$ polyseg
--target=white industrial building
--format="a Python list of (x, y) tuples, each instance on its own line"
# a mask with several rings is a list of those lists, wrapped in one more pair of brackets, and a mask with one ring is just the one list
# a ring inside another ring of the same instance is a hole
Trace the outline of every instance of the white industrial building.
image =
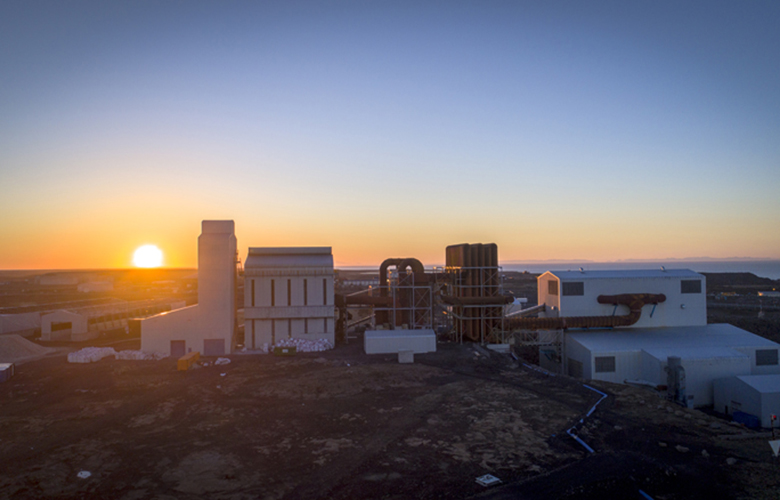
[(236, 287), (237, 242), (234, 231), (234, 220), (211, 221), (203, 220), (202, 225), (202, 233), (198, 239), (198, 304), (147, 318), (141, 321), (141, 350), (149, 352), (163, 352), (177, 358), (188, 352), (197, 351), (204, 355), (213, 356), (231, 353), (233, 349), (233, 336), (236, 325), (235, 291)]
[(728, 324), (713, 324), (701, 326), (642, 329), (625, 329), (572, 331), (565, 335), (566, 371), (570, 376), (619, 383), (630, 381), (644, 382), (654, 386), (667, 385), (667, 374), (665, 370), (669, 357), (679, 357), (686, 374), (685, 391), (688, 407), (713, 405), (713, 380), (730, 376), (776, 374), (780, 373), (777, 357), (779, 345), (771, 341)]
[(596, 299), (601, 295), (634, 294), (665, 294), (666, 300), (656, 306), (648, 304), (643, 309), (640, 319), (630, 328), (707, 325), (706, 296), (706, 280), (703, 275), (686, 269), (660, 270), (591, 271), (548, 271), (538, 277), (538, 304), (546, 304), (545, 317), (606, 316), (625, 313), (611, 304), (599, 304)]
[[(780, 374), (772, 375), (742, 375), (714, 380), (714, 410), (731, 415), (736, 411), (740, 411), (758, 417), (761, 427), (767, 428), (773, 425), (771, 419), (772, 415), (780, 415)], [(777, 363), (777, 353), (775, 349), (774, 362)]]
[(77, 342), (97, 338), (102, 331), (118, 329), (126, 327), (131, 319), (143, 318), (185, 306), (185, 301), (169, 299), (153, 299), (137, 301), (128, 301), (113, 299), (103, 303), (67, 309), (53, 310), (36, 313), (39, 317), (41, 340), (46, 341), (72, 341)]
[(245, 345), (250, 349), (260, 348), (265, 344), (272, 345), (283, 339), (292, 338), (311, 340), (326, 339), (333, 345), (335, 340), (334, 295), (334, 268), (331, 247), (265, 247), (261, 248), (250, 248), (244, 266), (245, 281), (244, 314)]
[(606, 318), (605, 322), (591, 322), (608, 324), (611, 317), (626, 316), (630, 309), (625, 303), (607, 297), (652, 293), (656, 300), (641, 304), (641, 313), (635, 323), (611, 328), (568, 328), (562, 338), (560, 361), (550, 348), (540, 347), (540, 364), (547, 369), (559, 369), (571, 376), (619, 383), (632, 382), (654, 386), (667, 386), (669, 358), (678, 358), (684, 374), (683, 391), (684, 403), (692, 408), (714, 404), (713, 380), (730, 377), (780, 374), (780, 366), (777, 359), (779, 344), (727, 324), (707, 324), (706, 291), (705, 276), (692, 271), (659, 269), (628, 271), (549, 271), (538, 277), (538, 302), (545, 305), (544, 318), (570, 318), (568, 325), (587, 325), (589, 321), (573, 321), (577, 319), (597, 317)]

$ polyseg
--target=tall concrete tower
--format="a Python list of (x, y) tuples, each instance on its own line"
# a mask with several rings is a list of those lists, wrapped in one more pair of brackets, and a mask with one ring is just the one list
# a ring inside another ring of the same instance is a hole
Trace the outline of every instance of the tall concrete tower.
[(235, 321), (235, 300), (237, 241), (234, 232), (234, 220), (210, 221), (203, 220), (202, 225), (202, 232), (198, 239), (198, 304), (148, 318), (141, 321), (142, 350), (164, 352), (176, 357), (191, 351), (197, 351), (206, 356), (228, 354), (232, 352), (233, 336)]

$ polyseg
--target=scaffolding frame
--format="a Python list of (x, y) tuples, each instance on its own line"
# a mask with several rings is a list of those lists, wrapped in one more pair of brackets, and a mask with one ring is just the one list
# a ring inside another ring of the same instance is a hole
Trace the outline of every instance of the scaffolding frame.
[[(506, 338), (504, 326), (503, 277), (501, 266), (444, 266), (443, 271), (446, 294), (456, 298), (487, 297), (496, 297), (496, 304), (465, 304), (461, 306), (447, 306), (446, 315), (450, 320), (455, 332), (456, 341), (463, 343), (464, 332), (470, 324), (478, 324), (480, 343), (505, 343)], [(478, 278), (467, 284), (465, 276), (466, 273), (475, 273)]]
[[(346, 304), (345, 308), (347, 312), (351, 309), (361, 309), (370, 307), (372, 311), (371, 315), (349, 322), (345, 321), (344, 342), (348, 343), (350, 338), (349, 329), (369, 321), (372, 328), (377, 328), (376, 319), (377, 312), (387, 312), (388, 327), (393, 330), (400, 328), (413, 330), (418, 329), (433, 329), (435, 315), (434, 310), (433, 289), (431, 283), (421, 284), (415, 284), (414, 273), (406, 274), (404, 279), (399, 283), (399, 278), (392, 273), (387, 286), (376, 286), (348, 294), (344, 298), (366, 295), (373, 297), (387, 297), (391, 305), (387, 306), (367, 304)], [(398, 319), (406, 315), (411, 321), (407, 323), (398, 324)], [(400, 304), (403, 295), (408, 300), (407, 304)], [(386, 295), (382, 295), (382, 290), (386, 290)]]

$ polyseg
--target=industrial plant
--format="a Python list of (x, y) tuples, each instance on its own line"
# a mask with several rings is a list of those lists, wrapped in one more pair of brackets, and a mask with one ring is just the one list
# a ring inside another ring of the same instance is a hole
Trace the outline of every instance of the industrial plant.
[[(667, 390), (669, 398), (688, 408), (716, 405), (715, 410), (740, 417), (749, 405), (740, 398), (746, 383), (752, 388), (752, 414), (765, 425), (780, 410), (778, 344), (728, 324), (707, 324), (706, 281), (704, 275), (685, 269), (622, 271), (550, 271), (538, 276), (536, 306), (507, 313), (515, 298), (504, 291), (496, 244), (457, 244), (445, 248), (445, 267), (427, 268), (416, 257), (388, 258), (378, 267), (379, 284), (346, 294), (334, 293), (333, 255), (330, 247), (276, 248), (250, 247), (243, 269), (238, 267), (233, 221), (204, 221), (199, 243), (199, 305), (159, 314), (141, 321), (142, 350), (179, 356), (194, 350), (208, 356), (235, 352), (242, 329), (244, 350), (266, 350), (284, 339), (326, 339), (329, 343), (358, 341), (361, 332), (365, 354), (397, 354), (405, 356), (436, 351), (438, 341), (474, 342), (502, 352), (521, 347), (537, 347), (540, 368), (586, 380), (598, 380)], [(240, 273), (244, 280), (243, 329), (237, 325), (236, 282)]]
[[(0, 442), (13, 443), (12, 433), (29, 436), (46, 454), (1, 444), (11, 451), (0, 475), (0, 488), (22, 498), (40, 465), (52, 472), (64, 462), (82, 461), (82, 469), (41, 485), (31, 497), (54, 496), (72, 482), (70, 497), (86, 491), (69, 476), (86, 481), (92, 471), (124, 475), (125, 465), (105, 451), (118, 447), (133, 470), (154, 470), (155, 484), (136, 480), (132, 492), (113, 479), (99, 489), (101, 496), (139, 498), (162, 492), (173, 496), (237, 491), (280, 498), (327, 498), (481, 496), (485, 487), (522, 497), (531, 483), (531, 498), (632, 497), (637, 491), (686, 492), (685, 498), (709, 498), (722, 484), (691, 492), (687, 485), (731, 464), (768, 453), (743, 443), (736, 454), (730, 441), (770, 437), (780, 409), (780, 344), (727, 323), (708, 323), (707, 276), (687, 269), (620, 270), (553, 269), (538, 275), (503, 272), (495, 243), (458, 243), (443, 248), (442, 265), (427, 265), (413, 256), (387, 256), (375, 270), (336, 270), (332, 246), (252, 246), (241, 256), (233, 220), (203, 220), (197, 241), (198, 270), (177, 270), (176, 279), (150, 271), (137, 287), (115, 273), (50, 273), (18, 282), (55, 301), (0, 310), (0, 353), (13, 353), (14, 359), (0, 359), (0, 387), (13, 417)], [(38, 443), (41, 422), (65, 435), (66, 448), (55, 437)], [(36, 379), (30, 361), (39, 359), (44, 374)], [(587, 488), (590, 481), (598, 485), (594, 490), (566, 489), (569, 482)], [(38, 407), (38, 395), (56, 402), (51, 408)], [(52, 356), (68, 351), (67, 361), (54, 362)], [(95, 427), (102, 437), (84, 439)]]

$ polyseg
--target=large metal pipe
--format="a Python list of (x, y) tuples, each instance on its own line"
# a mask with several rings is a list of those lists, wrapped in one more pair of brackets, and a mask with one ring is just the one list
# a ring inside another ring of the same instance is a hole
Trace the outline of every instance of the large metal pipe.
[(505, 327), (510, 330), (520, 329), (537, 330), (551, 330), (573, 328), (605, 328), (623, 326), (630, 326), (636, 323), (641, 316), (641, 310), (645, 305), (665, 302), (666, 298), (664, 294), (649, 294), (642, 293), (638, 294), (600, 295), (597, 299), (599, 303), (604, 304), (623, 305), (629, 307), (629, 314), (617, 316), (584, 316), (549, 318), (512, 318), (505, 320)]
[[(395, 266), (398, 273), (398, 280), (399, 288), (395, 297), (395, 305), (397, 312), (394, 322), (397, 327), (403, 324), (412, 325), (414, 324), (410, 308), (415, 299), (408, 289), (403, 288), (407, 278), (407, 269), (411, 268), (414, 278), (414, 285), (417, 286), (427, 283), (427, 279), (423, 265), (417, 258), (388, 258), (380, 264), (379, 277), (380, 297), (390, 299), (392, 304), (392, 298), (388, 298), (389, 290), (388, 267)], [(390, 316), (388, 311), (376, 311), (376, 320), (378, 324), (390, 323)]]

